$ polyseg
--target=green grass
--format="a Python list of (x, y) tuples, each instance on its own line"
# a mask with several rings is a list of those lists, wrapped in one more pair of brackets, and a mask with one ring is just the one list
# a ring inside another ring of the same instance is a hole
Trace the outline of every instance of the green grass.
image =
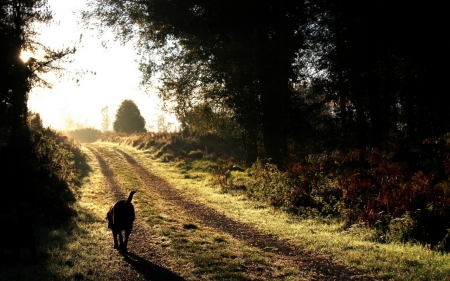
[(261, 203), (252, 201), (245, 196), (234, 196), (224, 193), (218, 188), (212, 186), (210, 173), (193, 170), (186, 170), (182, 164), (165, 163), (151, 159), (148, 153), (129, 147), (119, 147), (131, 154), (150, 170), (164, 178), (187, 196), (200, 201), (237, 220), (249, 223), (262, 231), (273, 233), (303, 248), (310, 250), (317, 254), (328, 255), (348, 266), (353, 266), (377, 276), (394, 280), (448, 280), (450, 276), (450, 255), (432, 251), (428, 247), (416, 244), (402, 244), (398, 243), (382, 244), (368, 241), (367, 237), (371, 237), (370, 230), (355, 227), (347, 231), (342, 231), (342, 224), (338, 221), (323, 219), (300, 219), (270, 207), (261, 207)]
[(219, 233), (215, 230), (202, 224), (202, 222), (184, 214), (183, 210), (164, 200), (152, 189), (147, 187), (136, 177), (134, 169), (118, 154), (111, 150), (107, 144), (97, 144), (97, 147), (103, 156), (108, 159), (119, 181), (126, 191), (136, 190), (137, 192), (133, 200), (138, 217), (146, 221), (152, 229), (152, 233), (156, 238), (156, 244), (170, 253), (166, 257), (166, 264), (176, 273), (189, 280), (266, 280), (280, 275), (286, 280), (304, 280), (300, 277), (304, 275), (297, 263), (287, 261), (281, 266), (273, 263), (274, 255), (246, 245), (227, 234)]

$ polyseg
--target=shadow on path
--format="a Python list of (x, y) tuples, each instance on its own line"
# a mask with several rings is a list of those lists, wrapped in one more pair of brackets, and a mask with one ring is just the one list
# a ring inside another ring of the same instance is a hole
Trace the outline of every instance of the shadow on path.
[(129, 252), (119, 252), (124, 258), (127, 263), (132, 267), (132, 269), (142, 275), (146, 280), (159, 281), (166, 281), (171, 280), (175, 281), (180, 280), (185, 280), (180, 276), (164, 268), (152, 263), (136, 254)]

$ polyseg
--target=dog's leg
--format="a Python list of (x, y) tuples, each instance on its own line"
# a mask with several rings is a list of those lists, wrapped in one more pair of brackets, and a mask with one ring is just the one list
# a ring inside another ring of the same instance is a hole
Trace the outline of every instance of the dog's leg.
[(111, 231), (113, 232), (114, 246), (115, 249), (118, 249), (119, 247), (117, 240), (117, 236), (118, 234), (116, 230), (114, 229)]
[(119, 239), (120, 250), (121, 249), (125, 248), (124, 247), (124, 245), (122, 231), (119, 231), (118, 233), (120, 241)]
[(124, 248), (125, 252), (127, 250), (127, 246), (129, 237), (132, 230), (132, 224), (130, 227), (125, 229), (125, 235)]

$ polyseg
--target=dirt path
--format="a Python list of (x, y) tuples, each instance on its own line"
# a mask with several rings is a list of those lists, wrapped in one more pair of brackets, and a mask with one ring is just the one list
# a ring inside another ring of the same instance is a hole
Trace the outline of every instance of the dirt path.
[[(200, 220), (206, 225), (225, 233), (229, 234), (247, 244), (267, 252), (272, 252), (284, 259), (293, 260), (315, 273), (313, 280), (373, 280), (362, 273), (355, 271), (337, 263), (328, 257), (318, 256), (299, 249), (274, 235), (263, 233), (248, 225), (229, 218), (211, 208), (183, 197), (180, 192), (163, 179), (151, 173), (135, 160), (132, 156), (120, 149), (115, 150), (122, 155), (127, 162), (132, 165), (146, 186), (153, 188), (166, 200), (182, 208), (190, 215)], [(138, 238), (130, 240), (130, 248), (133, 248), (134, 253), (122, 254), (130, 266), (120, 269), (120, 280), (182, 280), (184, 279), (170, 271), (164, 261), (168, 253), (161, 248), (155, 246), (149, 227), (141, 221), (136, 220), (132, 236)], [(115, 179), (113, 172), (101, 155), (93, 147), (88, 147), (97, 159), (108, 184), (118, 201), (126, 197), (120, 186)], [(133, 245), (134, 240), (140, 242)]]
[[(133, 238), (129, 242), (129, 247), (133, 248), (134, 252), (120, 252), (126, 262), (118, 271), (117, 280), (185, 280), (167, 269), (167, 265), (163, 262), (167, 254), (162, 248), (154, 246), (153, 240), (150, 229), (145, 223), (140, 220), (136, 220), (133, 226)], [(86, 147), (93, 153), (100, 165), (102, 174), (103, 174), (109, 187), (114, 195), (115, 201), (122, 200), (128, 196), (128, 194), (124, 194), (120, 185), (115, 178), (112, 170), (100, 154), (93, 147)]]

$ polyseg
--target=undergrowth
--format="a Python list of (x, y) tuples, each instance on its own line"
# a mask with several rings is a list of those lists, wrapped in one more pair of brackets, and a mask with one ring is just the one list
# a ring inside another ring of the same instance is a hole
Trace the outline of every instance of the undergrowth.
[(35, 115), (31, 115), (29, 126), (18, 130), (4, 130), (8, 132), (0, 141), (0, 174), (3, 203), (1, 213), (3, 217), (10, 217), (15, 219), (19, 210), (34, 219), (40, 218), (51, 224), (64, 221), (74, 213), (71, 206), (75, 200), (74, 189), (79, 185), (85, 163), (85, 155), (81, 150), (79, 145), (71, 139), (49, 128), (43, 128), (41, 123), (33, 122)]

